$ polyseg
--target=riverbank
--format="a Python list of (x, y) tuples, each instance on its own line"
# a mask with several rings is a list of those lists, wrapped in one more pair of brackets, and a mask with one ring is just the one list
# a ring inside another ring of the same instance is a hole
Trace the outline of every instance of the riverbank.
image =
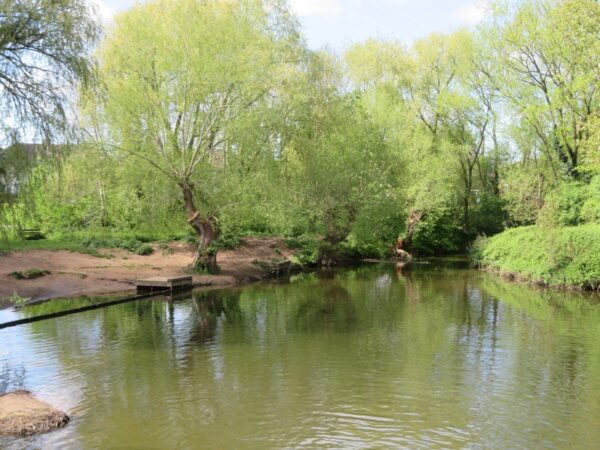
[(575, 227), (566, 227), (550, 229), (532, 226), (510, 229), (493, 237), (480, 240), (474, 245), (473, 260), (482, 268), (515, 280), (529, 282), (550, 287), (587, 290), (600, 290), (600, 225), (583, 225)]
[[(81, 295), (96, 295), (122, 292), (129, 293), (135, 289), (135, 280), (155, 276), (179, 276), (187, 274), (187, 268), (192, 262), (194, 251), (194, 245), (180, 242), (173, 242), (168, 244), (151, 244), (153, 251), (151, 255), (141, 255), (121, 249), (99, 249), (93, 254), (61, 250), (36, 250), (16, 251), (0, 256), (0, 300), (4, 300), (6, 305), (8, 298), (15, 295), (33, 300), (40, 300)], [(289, 248), (281, 238), (246, 238), (238, 248), (219, 252), (218, 261), (221, 271), (218, 275), (193, 275), (194, 286), (225, 286), (260, 281), (269, 275), (267, 268), (273, 262), (290, 260), (295, 254), (295, 250)], [(14, 274), (18, 272), (25, 273), (32, 269), (47, 272), (43, 277), (29, 279), (17, 279)]]
[(20, 390), (10, 393), (0, 395), (0, 436), (12, 436), (21, 437), (44, 433), (63, 427), (69, 422), (70, 418), (67, 414), (54, 408), (49, 404), (41, 401), (36, 398), (28, 391)]

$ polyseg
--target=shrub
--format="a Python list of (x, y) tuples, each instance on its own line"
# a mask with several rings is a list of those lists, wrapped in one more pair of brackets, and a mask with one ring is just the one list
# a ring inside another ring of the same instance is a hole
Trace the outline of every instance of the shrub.
[(14, 290), (12, 295), (8, 297), (8, 300), (17, 307), (22, 307), (26, 305), (26, 304), (30, 299), (30, 298), (23, 297), (21, 296), (16, 292)]
[(560, 185), (547, 196), (545, 205), (541, 213), (540, 219), (540, 223), (549, 226), (573, 226), (585, 223), (581, 213), (588, 196), (588, 185), (581, 182), (568, 182)]
[(429, 213), (424, 220), (417, 225), (413, 239), (411, 249), (415, 254), (428, 256), (439, 254), (449, 254), (461, 251), (466, 245), (467, 238), (462, 230), (459, 215), (455, 213), (449, 208), (445, 208)]
[(153, 248), (145, 242), (149, 242), (147, 238), (131, 237), (122, 238), (116, 237), (86, 237), (81, 240), (81, 244), (86, 247), (94, 249), (101, 248), (119, 248), (141, 255), (149, 255), (153, 253)]
[(35, 268), (31, 268), (24, 271), (17, 271), (10, 274), (10, 275), (19, 280), (23, 279), (27, 279), (27, 280), (39, 278), (50, 274), (50, 271)]
[(134, 248), (133, 252), (139, 255), (144, 255), (142, 256), (151, 255), (154, 251), (151, 245), (147, 244), (140, 244)]
[(289, 248), (299, 250), (294, 260), (302, 265), (309, 265), (307, 266), (315, 265), (319, 262), (319, 258), (321, 246), (321, 240), (315, 237), (309, 236), (302, 236), (285, 239), (284, 242)]
[(227, 228), (222, 230), (217, 241), (213, 243), (213, 247), (218, 251), (232, 249), (239, 247), (241, 244), (241, 233), (238, 229), (234, 228)]
[(482, 266), (508, 274), (517, 275), (528, 280), (546, 285), (579, 287), (585, 289), (598, 289), (600, 285), (600, 225), (591, 224), (574, 227), (544, 228), (533, 226), (510, 229), (491, 238), (477, 241), (473, 247), (472, 259)]

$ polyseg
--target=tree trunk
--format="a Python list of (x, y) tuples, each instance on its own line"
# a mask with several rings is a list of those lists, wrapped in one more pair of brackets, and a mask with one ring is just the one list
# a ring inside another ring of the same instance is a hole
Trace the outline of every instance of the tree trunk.
[(195, 272), (203, 272), (216, 273), (220, 270), (217, 264), (217, 251), (212, 244), (218, 239), (218, 229), (216, 226), (214, 217), (210, 216), (205, 219), (201, 218), (199, 213), (196, 208), (194, 203), (192, 187), (187, 184), (182, 184), (184, 203), (188, 216), (188, 222), (197, 234), (199, 243), (192, 264), (192, 270)]
[(396, 252), (398, 256), (403, 255), (409, 251), (411, 247), (414, 234), (417, 226), (421, 220), (425, 217), (425, 213), (422, 211), (414, 210), (409, 213), (409, 216), (406, 222), (406, 230), (405, 234), (403, 238), (399, 238), (396, 243)]

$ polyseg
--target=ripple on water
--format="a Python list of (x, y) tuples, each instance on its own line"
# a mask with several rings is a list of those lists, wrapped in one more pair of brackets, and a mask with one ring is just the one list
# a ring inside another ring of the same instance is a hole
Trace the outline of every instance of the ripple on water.
[(181, 302), (138, 302), (0, 331), (0, 385), (16, 384), (20, 368), (24, 370), (23, 385), (74, 416), (68, 428), (28, 440), (0, 440), (1, 448), (122, 448), (137, 444), (138, 448), (515, 448), (593, 448), (600, 440), (600, 365), (600, 304), (579, 302), (562, 293), (551, 305), (538, 291), (483, 279), (471, 272), (445, 269), (432, 275), (425, 266), (404, 278), (385, 266), (350, 270), (333, 279), (205, 293)]

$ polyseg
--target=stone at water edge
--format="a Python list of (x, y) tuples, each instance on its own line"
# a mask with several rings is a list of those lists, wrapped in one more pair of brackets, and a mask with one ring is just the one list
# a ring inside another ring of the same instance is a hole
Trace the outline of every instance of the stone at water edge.
[(56, 409), (50, 405), (37, 399), (28, 391), (21, 390), (1, 395), (0, 398), (0, 436), (28, 436), (48, 432), (65, 426), (70, 420), (69, 416), (65, 413)]

